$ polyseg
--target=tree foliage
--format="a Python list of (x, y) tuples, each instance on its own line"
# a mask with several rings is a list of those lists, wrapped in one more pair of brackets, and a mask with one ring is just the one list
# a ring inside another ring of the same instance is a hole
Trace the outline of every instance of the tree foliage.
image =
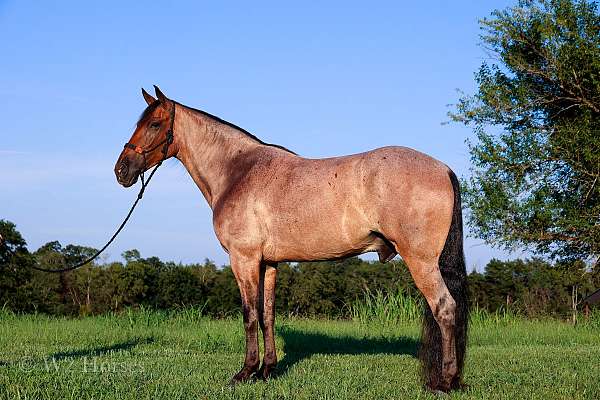
[(472, 96), (464, 95), (450, 114), (451, 118), (473, 128), (477, 139), (469, 142), (472, 164), (471, 176), (465, 184), (465, 203), (470, 208), (469, 223), (472, 233), (493, 245), (508, 247), (519, 246), (528, 248), (540, 255), (563, 259), (584, 259), (600, 256), (600, 18), (596, 4), (585, 0), (528, 0), (519, 2), (517, 6), (492, 13), (491, 17), (480, 21), (483, 32), (481, 39), (492, 60), (484, 62), (475, 75), (478, 91)]
[[(0, 233), (6, 240), (6, 246), (0, 246), (0, 306), (18, 312), (41, 312), (54, 315), (85, 315), (118, 312), (128, 308), (172, 309), (192, 306), (203, 310), (204, 314), (219, 317), (240, 314), (242, 300), (230, 266), (218, 267), (207, 259), (201, 264), (184, 265), (161, 261), (156, 257), (143, 258), (137, 250), (123, 252), (124, 263), (118, 262), (87, 266), (60, 275), (31, 270), (34, 255), (44, 262), (54, 261), (54, 266), (62, 267), (67, 258), (80, 259), (95, 250), (78, 246), (63, 246), (57, 242), (49, 242), (32, 254), (27, 250), (25, 241), (12, 223), (0, 219)], [(302, 316), (348, 317), (352, 305), (369, 293), (394, 294), (400, 292), (416, 298), (420, 297), (407, 268), (402, 261), (383, 264), (350, 258), (340, 262), (325, 262), (292, 264), (282, 263), (278, 265), (276, 293), (276, 309), (278, 314)], [(571, 307), (571, 291), (574, 286), (582, 296), (590, 293), (600, 285), (600, 266), (590, 269), (581, 262), (554, 264), (535, 259), (527, 261), (518, 260), (507, 262), (492, 260), (482, 273), (473, 272), (468, 276), (473, 306), (492, 311), (506, 308), (530, 316), (567, 316)]]

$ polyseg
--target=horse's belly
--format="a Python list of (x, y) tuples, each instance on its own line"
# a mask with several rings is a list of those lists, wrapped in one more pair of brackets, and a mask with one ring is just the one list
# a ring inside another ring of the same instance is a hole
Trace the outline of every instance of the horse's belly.
[(321, 233), (318, 235), (309, 234), (302, 236), (279, 237), (275, 240), (270, 240), (265, 243), (264, 252), (264, 259), (268, 261), (278, 262), (285, 261), (313, 261), (320, 260), (337, 259), (360, 254), (370, 251), (376, 251), (379, 247), (376, 243), (379, 239), (369, 234), (349, 240), (345, 237), (338, 235), (328, 235)]
[(264, 249), (265, 259), (276, 261), (302, 261), (334, 259), (355, 255), (378, 249), (378, 239), (373, 233), (371, 225), (365, 215), (352, 207), (345, 206), (341, 204), (330, 203), (322, 199), (321, 203), (314, 206), (300, 205), (291, 212), (280, 212), (268, 229)]

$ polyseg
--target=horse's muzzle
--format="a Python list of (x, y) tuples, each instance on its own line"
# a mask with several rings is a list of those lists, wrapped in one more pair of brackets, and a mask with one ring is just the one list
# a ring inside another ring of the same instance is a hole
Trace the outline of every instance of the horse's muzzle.
[(115, 173), (118, 183), (125, 187), (129, 187), (136, 183), (140, 172), (139, 169), (132, 165), (130, 161), (126, 157), (117, 162), (115, 169)]

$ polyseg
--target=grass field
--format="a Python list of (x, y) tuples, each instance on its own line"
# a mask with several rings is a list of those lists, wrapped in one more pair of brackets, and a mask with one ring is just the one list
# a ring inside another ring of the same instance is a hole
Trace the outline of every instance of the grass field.
[[(266, 383), (259, 382), (228, 387), (228, 381), (241, 365), (243, 358), (243, 334), (241, 320), (210, 320), (193, 309), (176, 313), (161, 313), (142, 310), (123, 314), (75, 319), (52, 318), (38, 315), (20, 316), (0, 312), (0, 399), (186, 399), (190, 398), (281, 399), (367, 399), (436, 398), (420, 388), (418, 377), (418, 362), (416, 358), (419, 328), (417, 323), (404, 323), (287, 319), (277, 320), (277, 345), (280, 362), (278, 377)], [(463, 399), (600, 399), (600, 324), (591, 323), (574, 326), (555, 321), (529, 321), (499, 316), (495, 318), (476, 316), (472, 325), (465, 378), (470, 388), (449, 397)]]

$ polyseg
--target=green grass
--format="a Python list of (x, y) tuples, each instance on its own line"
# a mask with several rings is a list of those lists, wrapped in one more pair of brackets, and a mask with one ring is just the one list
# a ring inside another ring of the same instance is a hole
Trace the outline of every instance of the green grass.
[[(212, 320), (201, 316), (201, 310), (188, 310), (175, 313), (164, 313), (142, 310), (123, 314), (73, 319), (52, 318), (39, 315), (18, 316), (5, 312), (0, 312), (0, 399), (204, 399), (226, 398), (237, 399), (365, 399), (436, 398), (420, 388), (418, 376), (418, 362), (415, 357), (420, 326), (414, 321), (401, 323), (391, 317), (375, 318), (365, 312), (363, 321), (281, 319), (277, 320), (277, 345), (280, 362), (279, 377), (266, 383), (260, 382), (228, 387), (227, 382), (242, 364), (244, 345), (242, 322), (238, 319)], [(451, 394), (450, 398), (473, 399), (600, 399), (600, 327), (596, 322), (575, 326), (555, 321), (526, 321), (513, 316), (487, 316), (476, 312), (472, 325), (465, 380), (471, 386), (466, 391)]]

